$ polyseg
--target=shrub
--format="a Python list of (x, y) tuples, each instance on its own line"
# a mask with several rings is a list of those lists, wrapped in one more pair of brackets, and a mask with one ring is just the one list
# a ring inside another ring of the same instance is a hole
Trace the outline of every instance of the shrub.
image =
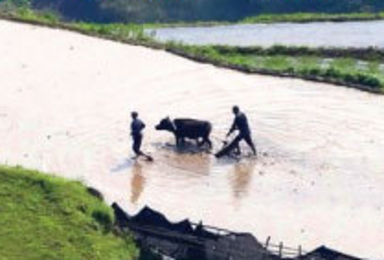
[(95, 209), (92, 213), (92, 217), (103, 227), (104, 231), (111, 231), (113, 224), (113, 220), (114, 222), (112, 215), (108, 212), (102, 209)]

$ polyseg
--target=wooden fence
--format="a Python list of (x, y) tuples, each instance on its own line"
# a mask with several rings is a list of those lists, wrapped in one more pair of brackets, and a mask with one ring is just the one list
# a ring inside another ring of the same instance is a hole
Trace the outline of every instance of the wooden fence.
[(289, 247), (285, 245), (281, 241), (279, 244), (275, 244), (271, 243), (271, 237), (268, 237), (265, 243), (264, 248), (269, 252), (274, 255), (278, 256), (281, 258), (295, 258), (300, 257), (307, 253), (307, 252), (303, 250), (302, 246), (300, 244), (297, 248), (291, 247)]

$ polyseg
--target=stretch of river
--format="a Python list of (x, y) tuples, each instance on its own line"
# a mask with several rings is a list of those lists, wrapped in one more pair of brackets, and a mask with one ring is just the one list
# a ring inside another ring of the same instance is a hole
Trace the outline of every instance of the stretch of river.
[(164, 28), (153, 30), (156, 39), (164, 42), (169, 41), (183, 42), (188, 44), (203, 45), (212, 44), (238, 46), (253, 46), (257, 45), (266, 47), (278, 44), (283, 45), (322, 47), (354, 47), (358, 48), (375, 47), (384, 48), (384, 21), (367, 21), (363, 22), (319, 22), (298, 24), (294, 23), (260, 24), (243, 24), (219, 26), (207, 27), (194, 27)]
[[(383, 256), (384, 226), (384, 97), (342, 87), (297, 80), (245, 74), (198, 63), (160, 51), (93, 38), (70, 32), (0, 21), (0, 163), (34, 168), (83, 182), (100, 190), (109, 203), (116, 201), (133, 215), (146, 205), (165, 213), (173, 222), (186, 218), (237, 231), (250, 232), (263, 242), (270, 235), (274, 244), (282, 241), (289, 246), (302, 245), (306, 251), (323, 244), (358, 256), (379, 258)], [(237, 103), (248, 116), (259, 153), (259, 159), (229, 160), (217, 160), (210, 154), (177, 151), (174, 146), (174, 139), (169, 133), (155, 131), (154, 126), (164, 117), (189, 117), (208, 120), (213, 124), (212, 138), (215, 152), (219, 147), (233, 119), (230, 108)], [(146, 125), (143, 149), (154, 156), (156, 162), (132, 161), (131, 142), (129, 132), (131, 110), (138, 110)]]

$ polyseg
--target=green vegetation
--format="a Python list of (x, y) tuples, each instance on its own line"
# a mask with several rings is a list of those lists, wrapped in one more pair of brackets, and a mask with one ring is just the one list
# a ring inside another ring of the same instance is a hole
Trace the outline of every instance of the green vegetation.
[(282, 0), (186, 0), (141, 1), (133, 0), (111, 0), (107, 1), (91, 0), (78, 0), (74, 1), (58, 0), (0, 0), (0, 8), (6, 6), (14, 6), (20, 8), (30, 8), (39, 12), (53, 12), (68, 21), (78, 21), (102, 23), (149, 23), (153, 26), (210, 26), (219, 24), (238, 23), (259, 23), (292, 22), (335, 21), (353, 21), (376, 20), (384, 18), (384, 3), (380, 0), (303, 0), (294, 0), (290, 1)]
[(267, 23), (290, 22), (296, 23), (317, 22), (322, 22), (331, 21), (335, 22), (354, 21), (359, 21), (380, 20), (384, 19), (384, 12), (378, 12), (376, 13), (337, 13), (333, 14), (325, 13), (304, 13), (282, 14), (263, 14), (256, 16), (246, 18), (240, 21), (240, 23)]
[(161, 23), (148, 23), (144, 24), (146, 28), (162, 28), (185, 27), (209, 27), (221, 25), (248, 24), (267, 23), (265, 24), (276, 23), (299, 23), (322, 22), (340, 22), (357, 21), (361, 21), (384, 20), (384, 12), (379, 12), (375, 13), (337, 13), (333, 14), (321, 13), (304, 13), (282, 14), (262, 14), (255, 16), (247, 17), (241, 20), (237, 21), (205, 21), (183, 22)]
[[(347, 13), (343, 16), (350, 20), (352, 16), (361, 16), (356, 13), (366, 13), (362, 16), (374, 16), (374, 13), (380, 12), (384, 10), (384, 4), (382, 0), (181, 0), (166, 0), (154, 1), (132, 0), (110, 0), (106, 1), (94, 0), (0, 0), (2, 2), (6, 1), (21, 5), (29, 6), (35, 9), (42, 10), (49, 9), (59, 13), (67, 20), (103, 23), (128, 23), (132, 22), (137, 23), (162, 23), (210, 21), (227, 22), (233, 22), (240, 21), (248, 17), (253, 17), (266, 14), (284, 14), (307, 13), (307, 15), (294, 15), (300, 20), (304, 19), (308, 20), (311, 13), (323, 13), (332, 15), (340, 13)], [(269, 17), (265, 16), (263, 20), (280, 19), (277, 17)], [(324, 19), (324, 15), (319, 15), (318, 19)], [(297, 18), (289, 17), (285, 17), (292, 20)], [(348, 13), (355, 13), (349, 16)]]
[(335, 13), (331, 14), (327, 13), (296, 13), (288, 14), (284, 13), (280, 14), (261, 14), (254, 16), (247, 17), (243, 19), (236, 21), (205, 21), (183, 22), (161, 23), (147, 23), (144, 25), (148, 28), (161, 28), (184, 27), (209, 27), (221, 25), (248, 24), (254, 24), (263, 23), (267, 24), (276, 23), (299, 23), (322, 22), (338, 22), (359, 21), (363, 21), (384, 20), (384, 12), (360, 12), (358, 13)]
[(157, 42), (149, 35), (145, 33), (146, 26), (134, 24), (98, 24), (79, 22), (64, 22), (51, 13), (31, 11), (27, 8), (11, 8), (10, 11), (0, 12), (0, 17), (8, 19), (75, 31), (89, 35), (137, 45), (141, 45), (153, 48), (164, 49), (178, 55), (202, 62), (210, 63), (220, 66), (234, 69), (249, 73), (256, 73), (280, 76), (301, 78), (309, 80), (339, 84), (377, 93), (384, 93), (384, 69), (382, 65), (384, 58), (384, 50), (373, 48), (362, 49), (320, 48), (274, 46), (269, 48), (255, 47), (204, 46), (190, 46), (171, 42), (165, 44)]
[(124, 260), (136, 259), (138, 252), (131, 238), (113, 229), (114, 216), (112, 210), (98, 198), (90, 194), (87, 189), (79, 183), (69, 181), (20, 168), (12, 168), (0, 166), (0, 259), (9, 260), (34, 260), (49, 259), (66, 260), (86, 259), (115, 260), (120, 259)]
[[(321, 48), (301, 47), (289, 46), (277, 45), (267, 48), (257, 46), (253, 47), (247, 47), (225, 46), (220, 45), (218, 46), (205, 46), (213, 48), (218, 52), (222, 54), (229, 55), (233, 55), (237, 54), (244, 55), (269, 56), (279, 55), (290, 56), (318, 56), (332, 58), (351, 58), (355, 59), (366, 60), (379, 61), (384, 59), (384, 50), (375, 48), (366, 48), (362, 49), (358, 48)], [(169, 42), (168, 46), (179, 48), (183, 47), (187, 50), (191, 49), (199, 49), (199, 46), (184, 46), (181, 44)]]
[[(358, 49), (314, 49), (302, 47), (294, 47), (276, 46), (269, 48), (248, 48), (221, 46), (191, 46), (174, 43), (169, 43), (167, 47), (169, 51), (176, 53), (201, 62), (205, 62), (246, 72), (282, 76), (294, 77), (317, 81), (339, 84), (377, 93), (384, 93), (384, 65), (380, 66), (382, 61), (383, 51), (375, 49), (362, 50)], [(361, 55), (365, 52), (367, 55)]]
[(18, 7), (10, 4), (0, 5), (0, 13), (1, 11), (0, 17), (8, 18), (12, 18), (19, 19), (26, 22), (39, 22), (42, 24), (47, 24), (56, 25), (60, 23), (60, 16), (57, 14), (50, 11), (35, 11), (27, 7), (24, 6)]
[(141, 43), (147, 42), (147, 43), (152, 41), (151, 37), (145, 33), (143, 26), (134, 24), (101, 24), (79, 23), (71, 23), (69, 26), (76, 30), (87, 33), (87, 34), (94, 35), (102, 36), (117, 40), (128, 41), (143, 42)]
[(80, 22), (66, 22), (56, 13), (49, 11), (36, 11), (24, 6), (19, 7), (12, 4), (8, 4), (4, 5), (0, 5), (0, 18), (21, 22), (25, 22), (39, 25), (76, 31), (84, 34), (111, 39), (113, 40), (131, 43), (132, 44), (149, 43), (153, 40), (149, 35), (145, 34), (144, 26), (135, 24), (124, 24), (120, 23), (106, 24), (100, 24)]

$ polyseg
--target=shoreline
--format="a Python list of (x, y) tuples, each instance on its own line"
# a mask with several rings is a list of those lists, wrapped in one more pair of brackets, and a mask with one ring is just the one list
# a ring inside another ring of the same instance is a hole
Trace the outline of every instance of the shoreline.
[[(188, 45), (179, 45), (171, 43), (161, 43), (154, 40), (143, 35), (142, 39), (134, 36), (131, 38), (125, 38), (120, 35), (111, 35), (109, 32), (105, 33), (103, 25), (98, 25), (96, 32), (86, 28), (87, 24), (75, 24), (59, 22), (51, 22), (42, 20), (38, 20), (39, 17), (28, 20), (12, 15), (8, 15), (0, 14), (0, 19), (28, 24), (36, 25), (56, 29), (66, 30), (79, 33), (87, 36), (99, 38), (136, 46), (141, 46), (153, 49), (164, 50), (175, 55), (195, 61), (207, 64), (211, 64), (218, 67), (231, 69), (250, 74), (255, 74), (302, 79), (314, 82), (328, 83), (334, 85), (347, 87), (376, 94), (384, 94), (384, 88), (374, 88), (363, 84), (359, 84), (351, 82), (347, 82), (332, 78), (316, 75), (300, 75), (300, 73), (290, 72), (280, 72), (265, 68), (251, 68), (246, 66), (235, 64), (230, 64), (225, 62), (212, 60), (208, 57), (201, 56), (197, 56), (193, 53), (187, 51)], [(342, 54), (350, 55), (354, 52), (358, 53), (358, 56), (364, 56), (364, 52), (373, 52), (371, 56), (379, 55), (383, 55), (383, 50), (371, 48), (363, 49), (311, 48), (306, 48), (308, 52), (332, 53), (333, 51), (343, 58)], [(237, 49), (240, 53), (250, 51), (257, 49), (263, 51), (267, 51), (274, 48), (244, 47), (234, 47), (231, 49)], [(303, 49), (299, 47), (288, 47), (283, 46), (283, 48), (293, 51)], [(194, 48), (201, 49), (210, 46), (193, 46)], [(217, 48), (226, 48), (226, 46), (213, 46)], [(134, 26), (138, 26), (139, 30), (144, 28), (137, 25)], [(94, 24), (88, 24), (92, 26)]]
[(181, 27), (185, 28), (196, 27), (203, 27), (226, 26), (248, 24), (270, 24), (287, 23), (300, 24), (322, 22), (329, 22), (340, 23), (349, 22), (380, 21), (384, 20), (384, 11), (379, 13), (340, 13), (336, 14), (314, 13), (304, 13), (282, 14), (264, 14), (248, 17), (238, 21), (207, 21), (185, 22), (156, 23), (143, 23), (144, 27), (148, 29), (169, 28), (176, 28)]
[(254, 68), (244, 65), (232, 64), (224, 61), (214, 60), (208, 57), (200, 56), (195, 56), (191, 53), (180, 50), (170, 48), (171, 49), (166, 50), (175, 54), (192, 60), (198, 62), (206, 64), (210, 64), (220, 68), (224, 68), (234, 70), (248, 74), (255, 74), (271, 76), (285, 78), (294, 78), (309, 81), (321, 83), (325, 83), (341, 87), (345, 87), (367, 92), (374, 94), (383, 95), (384, 93), (384, 88), (374, 88), (366, 85), (347, 82), (331, 78), (325, 78), (320, 76), (312, 75), (300, 75), (296, 73), (284, 72), (279, 72), (272, 70), (268, 69), (264, 69)]
[[(218, 67), (231, 69), (234, 70), (249, 74), (255, 74), (302, 79), (314, 82), (328, 83), (334, 85), (347, 87), (376, 94), (383, 94), (384, 90), (379, 88), (373, 88), (369, 86), (349, 82), (345, 82), (335, 79), (316, 76), (318, 75), (300, 75), (296, 73), (280, 72), (268, 69), (249, 68), (245, 66), (233, 64), (228, 64), (224, 62), (216, 61), (203, 56), (197, 56), (184, 50), (180, 50), (180, 47), (186, 47), (182, 45), (174, 47), (172, 43), (160, 43), (149, 38), (147, 39), (132, 39), (123, 38), (118, 35), (113, 36), (95, 32), (79, 27), (75, 24), (59, 23), (51, 23), (35, 20), (28, 20), (13, 16), (5, 16), (0, 14), (0, 19), (28, 24), (36, 25), (54, 29), (60, 29), (75, 32), (92, 37), (99, 38), (136, 46), (141, 46), (153, 49), (164, 50), (175, 55), (195, 61), (207, 64), (211, 64)], [(366, 51), (372, 51), (372, 47), (368, 49), (333, 49), (338, 52), (343, 56), (343, 52), (350, 53), (355, 51), (361, 55)], [(247, 52), (247, 50), (252, 50), (252, 47), (235, 47), (234, 49)], [(319, 51), (332, 52), (332, 49), (326, 49), (306, 48), (309, 50)], [(300, 47), (285, 47), (289, 50), (300, 50)], [(373, 52), (377, 51), (378, 55), (382, 55), (382, 49), (373, 50)], [(259, 48), (262, 50), (267, 50), (264, 48)], [(222, 46), (218, 46), (219, 49)], [(202, 46), (203, 48), (207, 46)]]

